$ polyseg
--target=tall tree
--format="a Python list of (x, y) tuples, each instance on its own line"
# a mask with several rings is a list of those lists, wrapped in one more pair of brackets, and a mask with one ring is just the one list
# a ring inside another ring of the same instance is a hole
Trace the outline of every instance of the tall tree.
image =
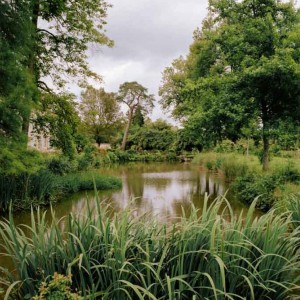
[(26, 65), (28, 56), (30, 52), (30, 32), (29, 11), (27, 1), (19, 0), (21, 1), (1, 1), (0, 4), (0, 91), (0, 139), (6, 138), (5, 144), (12, 140), (23, 140), (22, 129), (23, 123), (29, 120), (30, 111), (36, 94), (36, 90), (31, 76)]
[(88, 77), (92, 77), (98, 78), (97, 74), (91, 71), (87, 62), (87, 53), (88, 45), (91, 43), (111, 46), (112, 43), (103, 32), (107, 10), (109, 6), (105, 0), (79, 0), (75, 1), (69, 0), (28, 0), (31, 11), (32, 32), (31, 37), (31, 53), (27, 64), (35, 76), (36, 82), (41, 89), (48, 91), (49, 89), (43, 78), (50, 77), (56, 88), (63, 87), (66, 82), (66, 77), (71, 77), (75, 78), (77, 82), (82, 83)]
[(300, 119), (299, 109), (300, 105), (299, 36), (295, 34), (299, 29), (299, 15), (292, 3), (285, 3), (275, 0), (263, 0), (257, 1), (218, 0), (210, 2), (210, 25), (203, 28), (202, 32), (198, 34), (187, 59), (185, 72), (186, 76), (183, 87), (176, 89), (180, 97), (174, 98), (175, 107), (181, 106), (185, 108), (184, 114), (188, 122), (196, 122), (199, 132), (210, 133), (206, 137), (212, 137), (216, 140), (226, 137), (233, 140), (243, 134), (242, 129), (255, 122), (260, 126), (263, 145), (263, 169), (268, 170), (270, 134), (278, 120), (292, 119), (296, 121)]
[(154, 99), (155, 101), (154, 95), (148, 93), (148, 90), (140, 84), (136, 82), (126, 82), (120, 85), (117, 98), (119, 102), (123, 103), (127, 106), (128, 110), (127, 115), (128, 118), (121, 146), (121, 150), (125, 150), (129, 131), (132, 121), (135, 112), (137, 108), (139, 108), (146, 112), (150, 112), (154, 105)]
[(84, 126), (86, 130), (93, 138), (98, 144), (105, 142), (110, 142), (112, 137), (113, 137), (121, 126), (123, 117), (121, 113), (119, 104), (116, 99), (116, 95), (113, 93), (107, 93), (103, 88), (97, 89), (90, 86), (85, 89), (81, 94), (81, 101), (79, 107), (79, 113), (81, 117)]
[[(5, 82), (6, 86), (0, 84), (0, 91), (2, 114), (4, 118), (2, 129), (9, 126), (6, 116), (12, 115), (16, 121), (20, 122), (25, 136), (27, 134), (32, 102), (43, 101), (43, 93), (65, 92), (65, 84), (71, 80), (79, 84), (84, 84), (88, 78), (100, 79), (99, 75), (91, 71), (87, 62), (87, 52), (89, 44), (107, 45), (111, 47), (112, 43), (104, 33), (105, 17), (109, 6), (105, 0), (80, 0), (76, 1), (68, 0), (12, 0), (0, 2), (0, 71), (1, 77), (6, 78)], [(13, 100), (6, 95), (9, 88), (17, 86), (11, 92)], [(35, 94), (30, 94), (29, 84), (35, 90)], [(23, 90), (27, 92), (22, 96)], [(7, 101), (3, 100), (4, 96)]]

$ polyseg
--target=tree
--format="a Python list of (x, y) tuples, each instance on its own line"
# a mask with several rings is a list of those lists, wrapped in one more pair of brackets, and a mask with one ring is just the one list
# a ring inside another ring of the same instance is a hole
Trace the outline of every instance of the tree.
[(106, 23), (105, 20), (107, 9), (110, 6), (103, 0), (80, 0), (76, 1), (68, 0), (28, 0), (31, 14), (30, 16), (32, 32), (31, 35), (31, 53), (28, 59), (28, 65), (34, 76), (39, 87), (43, 90), (48, 91), (50, 87), (41, 79), (49, 76), (56, 88), (63, 87), (66, 82), (65, 78), (71, 76), (81, 83), (88, 77), (92, 77), (98, 78), (97, 74), (91, 71), (87, 63), (87, 55), (86, 51), (90, 43), (112, 46), (112, 43), (103, 32), (103, 28)]
[(132, 126), (131, 130), (129, 135), (127, 144), (133, 146), (137, 149), (148, 150), (158, 150), (165, 151), (170, 149), (173, 145), (175, 141), (176, 135), (176, 131), (172, 127), (172, 126), (165, 121), (160, 119), (153, 122), (149, 120), (141, 127), (136, 127)]
[(153, 103), (155, 99), (153, 95), (148, 93), (148, 90), (137, 82), (126, 82), (120, 85), (117, 98), (119, 102), (124, 103), (128, 107), (127, 118), (128, 116), (127, 124), (125, 130), (121, 147), (121, 150), (125, 150), (129, 131), (135, 111), (139, 107), (144, 111), (148, 112), (152, 109), (154, 105)]
[(116, 99), (116, 95), (113, 93), (108, 93), (102, 88), (96, 89), (90, 86), (85, 89), (81, 94), (81, 102), (79, 106), (79, 113), (86, 131), (89, 133), (98, 144), (105, 142), (110, 142), (112, 137), (113, 137), (121, 126), (123, 117), (121, 113), (119, 104)]
[[(256, 2), (245, 0), (241, 2), (225, 3), (218, 2), (214, 7), (218, 14), (226, 23), (221, 29), (220, 44), (227, 61), (230, 65), (233, 73), (239, 75), (235, 85), (241, 91), (243, 98), (248, 100), (247, 106), (252, 108), (253, 114), (257, 115), (261, 123), (263, 146), (263, 156), (262, 161), (264, 170), (268, 170), (269, 154), (269, 142), (271, 133), (278, 120), (282, 120), (288, 117), (299, 121), (300, 90), (299, 85), (300, 80), (298, 46), (291, 39), (291, 34), (299, 28), (299, 19), (297, 12), (292, 3), (281, 3), (277, 1), (262, 1)], [(235, 46), (236, 51), (229, 51)]]
[(28, 16), (29, 11), (25, 1), (1, 1), (0, 4), (0, 91), (0, 140), (5, 139), (6, 146), (9, 141), (23, 141), (26, 135), (23, 135), (21, 130), (24, 122), (28, 122), (31, 108), (36, 97), (36, 90), (31, 75), (26, 66), (27, 58), (30, 51), (30, 24)]
[(70, 94), (62, 94), (58, 95), (50, 94), (44, 94), (43, 96), (42, 107), (36, 111), (35, 124), (35, 128), (37, 132), (46, 135), (50, 135), (50, 142), (52, 146), (62, 150), (63, 154), (72, 159), (75, 153), (75, 141), (77, 132), (77, 128), (79, 121), (79, 117), (75, 107), (74, 95)]
[[(91, 71), (87, 62), (87, 49), (90, 44), (112, 45), (112, 41), (108, 39), (103, 30), (108, 5), (105, 0), (81, 0), (77, 1), (67, 0), (13, 0), (9, 1), (1, 1), (0, 6), (0, 72), (1, 78), (6, 78), (0, 88), (1, 107), (3, 117), (12, 115), (19, 132), (20, 122), (25, 137), (27, 135), (30, 115), (33, 102), (42, 101), (43, 97), (38, 91), (45, 93), (57, 91), (64, 92), (64, 86), (71, 77), (79, 84), (84, 84), (88, 78), (100, 79), (98, 75)], [(1, 130), (9, 131), (12, 124), (8, 124), (9, 117), (1, 125)], [(8, 97), (11, 88), (12, 97)]]
[(134, 116), (133, 114), (132, 125), (134, 125), (139, 127), (143, 127), (145, 123), (145, 120), (142, 109), (140, 106), (138, 106), (135, 111)]
[(296, 121), (300, 119), (299, 108), (300, 101), (299, 44), (299, 37), (296, 33), (299, 29), (299, 16), (292, 3), (284, 3), (274, 0), (266, 0), (256, 1), (218, 0), (210, 2), (210, 20), (213, 19), (213, 23), (206, 27), (197, 35), (185, 64), (185, 70), (186, 78), (182, 87), (176, 90), (179, 94), (173, 103), (177, 107), (183, 107), (184, 115), (188, 122), (196, 122), (200, 132), (204, 133), (203, 138), (212, 138), (217, 141), (226, 138), (233, 140), (244, 135), (242, 130), (255, 122), (261, 129), (261, 135), (263, 143), (263, 169), (268, 170), (270, 136), (279, 119)]

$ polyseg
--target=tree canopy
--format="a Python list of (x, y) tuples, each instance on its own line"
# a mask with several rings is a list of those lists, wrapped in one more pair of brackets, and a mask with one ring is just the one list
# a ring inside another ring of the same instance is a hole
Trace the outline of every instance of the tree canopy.
[[(109, 4), (103, 0), (55, 1), (51, 0), (10, 0), (0, 2), (0, 134), (0, 138), (7, 147), (9, 142), (16, 143), (21, 143), (25, 148), (30, 116), (39, 116), (39, 120), (32, 120), (37, 123), (46, 125), (45, 131), (52, 130), (53, 142), (57, 133), (52, 125), (46, 124), (45, 120), (53, 119), (54, 114), (64, 110), (68, 106), (75, 103), (66, 99), (72, 99), (73, 95), (66, 95), (66, 83), (73, 82), (82, 85), (86, 83), (88, 78), (100, 79), (100, 76), (93, 72), (88, 65), (87, 58), (89, 44), (112, 46), (112, 42), (104, 33), (105, 20)], [(66, 117), (65, 121), (70, 120), (69, 128), (74, 127), (72, 121)], [(49, 105), (50, 98), (52, 109), (44, 108)], [(50, 115), (46, 119), (46, 113), (51, 111)], [(60, 109), (53, 109), (53, 104), (56, 108), (60, 105)], [(67, 129), (63, 125), (60, 130)], [(40, 122), (42, 114), (44, 121)], [(56, 146), (63, 146), (60, 142)]]
[(140, 84), (136, 82), (126, 82), (120, 85), (118, 94), (117, 98), (119, 102), (124, 104), (128, 108), (127, 115), (128, 119), (124, 134), (124, 135), (121, 147), (122, 150), (125, 150), (129, 131), (135, 111), (139, 109), (146, 112), (150, 112), (154, 105), (154, 99), (155, 101), (154, 95), (148, 93), (148, 90)]
[(195, 39), (190, 49), (190, 53), (184, 61), (180, 61), (180, 69), (176, 60), (170, 68), (165, 69), (161, 90), (162, 102), (166, 107), (173, 105), (175, 116), (183, 117), (186, 128), (192, 128), (198, 132), (198, 143), (209, 145), (226, 138), (235, 140), (244, 134), (246, 128), (256, 123), (256, 128), (260, 130), (263, 143), (263, 168), (268, 169), (270, 133), (279, 120), (288, 119), (298, 123), (300, 119), (299, 109), (300, 105), (299, 40), (299, 13), (291, 2), (286, 3), (274, 0), (252, 1), (246, 0), (240, 1), (218, 0), (210, 1), (209, 14), (203, 25), (202, 29), (195, 32)]
[(88, 86), (81, 94), (81, 101), (79, 107), (79, 113), (81, 117), (84, 129), (98, 144), (103, 143), (107, 143), (111, 142), (112, 137), (116, 135), (117, 131), (121, 129), (123, 116), (120, 110), (119, 104), (114, 93), (108, 93), (102, 88), (98, 89)]

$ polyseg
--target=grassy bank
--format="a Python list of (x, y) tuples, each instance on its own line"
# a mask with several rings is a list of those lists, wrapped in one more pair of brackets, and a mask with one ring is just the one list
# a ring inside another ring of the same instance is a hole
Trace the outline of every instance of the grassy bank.
[(106, 189), (121, 188), (121, 183), (118, 179), (97, 174), (95, 170), (107, 165), (112, 164), (131, 162), (152, 162), (173, 161), (178, 159), (175, 152), (149, 151), (128, 151), (112, 150), (99, 152), (95, 147), (88, 147), (85, 151), (75, 156), (71, 159), (65, 156), (56, 154), (35, 154), (37, 159), (28, 172), (25, 168), (9, 170), (9, 172), (0, 172), (0, 211), (4, 212), (7, 211), (11, 202), (15, 210), (28, 209), (32, 206), (45, 205), (63, 198), (66, 194), (83, 190), (88, 190), (93, 189), (94, 179), (98, 190)]
[(121, 180), (111, 176), (100, 175), (98, 172), (94, 171), (85, 172), (62, 175), (58, 175), (46, 169), (44, 169), (33, 174), (23, 173), (19, 175), (10, 174), (0, 176), (0, 210), (4, 212), (8, 210), (11, 204), (14, 210), (25, 210), (40, 205), (48, 205), (54, 202), (59, 201), (68, 194), (83, 190), (93, 190), (95, 186), (98, 190), (115, 189), (121, 187)]
[(288, 201), (291, 195), (300, 192), (300, 158), (294, 158), (273, 157), (270, 163), (270, 170), (267, 172), (262, 172), (262, 168), (257, 156), (247, 156), (239, 154), (221, 153), (199, 153), (192, 161), (207, 169), (218, 173), (225, 177), (226, 180), (231, 183), (231, 188), (234, 192), (237, 198), (249, 204), (258, 196), (257, 207), (264, 211), (267, 211), (274, 206), (283, 210), (287, 209)]
[(231, 212), (229, 205), (227, 210), (220, 211), (221, 200), (216, 201), (208, 208), (206, 199), (200, 219), (195, 209), (189, 218), (183, 217), (181, 221), (170, 228), (157, 224), (146, 216), (133, 218), (129, 209), (110, 220), (97, 200), (94, 209), (90, 209), (88, 215), (79, 218), (70, 214), (64, 222), (69, 227), (63, 232), (54, 216), (52, 224), (45, 224), (45, 218), (40, 213), (36, 218), (32, 217), (30, 236), (24, 235), (22, 227), (15, 228), (12, 217), (9, 222), (0, 222), (0, 235), (4, 242), (5, 250), (13, 260), (16, 268), (16, 274), (9, 274), (3, 283), (12, 288), (6, 290), (13, 299), (22, 299), (36, 295), (42, 282), (44, 287), (58, 276), (56, 272), (63, 275), (72, 275), (71, 279), (65, 279), (69, 286), (68, 292), (79, 292), (84, 299), (108, 299), (112, 300), (133, 299), (271, 299), (282, 300), (296, 293), (300, 287), (296, 285), (300, 269), (299, 254), (300, 237), (299, 226), (292, 230), (292, 220), (290, 214), (276, 215), (271, 212), (258, 219), (253, 220), (254, 203), (250, 209), (246, 219), (234, 218), (232, 213), (228, 222), (228, 216)]

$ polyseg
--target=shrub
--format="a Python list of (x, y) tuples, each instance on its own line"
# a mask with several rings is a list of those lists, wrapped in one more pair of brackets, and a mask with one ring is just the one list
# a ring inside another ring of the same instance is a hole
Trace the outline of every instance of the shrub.
[(83, 300), (83, 298), (76, 293), (72, 293), (70, 287), (72, 283), (71, 275), (66, 276), (56, 273), (55, 272), (52, 278), (48, 283), (46, 282), (42, 282), (41, 286), (40, 286), (38, 295), (33, 297), (32, 300)]
[(249, 204), (258, 196), (260, 196), (257, 203), (257, 207), (264, 211), (268, 211), (278, 200), (278, 196), (276, 194), (276, 190), (284, 190), (287, 183), (294, 183), (299, 181), (300, 177), (300, 172), (289, 164), (269, 174), (267, 172), (266, 174), (248, 173), (246, 171), (245, 175), (240, 174), (241, 176), (236, 179), (232, 186), (236, 194), (238, 199)]
[(64, 175), (73, 172), (77, 170), (77, 162), (73, 160), (70, 160), (68, 157), (64, 156), (58, 156), (53, 158), (48, 162), (47, 167), (52, 173), (59, 175)]
[(235, 143), (230, 140), (226, 139), (221, 142), (215, 147), (214, 151), (218, 153), (229, 153), (233, 152), (235, 148)]

